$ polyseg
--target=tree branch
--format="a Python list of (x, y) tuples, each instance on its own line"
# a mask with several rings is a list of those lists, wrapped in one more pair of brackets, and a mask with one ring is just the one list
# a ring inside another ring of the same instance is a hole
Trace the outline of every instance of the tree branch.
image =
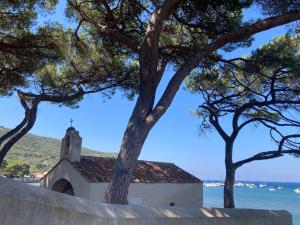
[(35, 94), (30, 92), (26, 93), (26, 92), (19, 91), (22, 95), (27, 97), (36, 99), (40, 101), (44, 101), (58, 103), (72, 101), (83, 96), (83, 95), (95, 93), (99, 92), (104, 91), (113, 87), (122, 86), (122, 84), (113, 83), (113, 84), (104, 87), (98, 88), (93, 90), (85, 91), (81, 89), (77, 92), (73, 94), (69, 95), (57, 95), (57, 96), (49, 94), (44, 94), (46, 93), (40, 94)]
[(203, 59), (222, 47), (231, 42), (240, 40), (247, 37), (266, 30), (300, 19), (300, 11), (294, 11), (296, 12), (291, 12), (284, 15), (266, 18), (267, 19), (260, 20), (253, 24), (238, 28), (237, 30), (230, 32), (226, 34), (222, 37), (218, 39), (204, 49), (200, 50), (192, 59), (184, 63), (173, 76), (169, 82), (165, 91), (150, 115), (153, 117), (153, 121), (157, 121), (165, 112), (170, 105), (174, 98), (179, 88), (183, 81), (190, 73), (194, 68), (196, 68)]
[(234, 164), (235, 169), (236, 169), (247, 163), (254, 161), (264, 160), (278, 158), (278, 157), (282, 157), (285, 154), (300, 154), (300, 150), (284, 150), (280, 151), (276, 150), (278, 151), (268, 151), (259, 153), (253, 156), (243, 160), (241, 160), (235, 163)]
[(87, 21), (97, 28), (98, 32), (105, 36), (109, 37), (118, 42), (124, 45), (134, 51), (137, 52), (139, 51), (139, 47), (140, 45), (138, 42), (138, 41), (131, 37), (126, 36), (126, 35), (119, 31), (111, 28), (108, 26), (107, 26), (100, 24), (92, 18), (85, 13), (80, 7), (81, 6), (76, 5), (70, 0), (68, 0), (68, 4), (78, 11), (83, 20)]
[(159, 61), (159, 54), (158, 47), (161, 31), (162, 25), (165, 19), (168, 18), (174, 9), (174, 6), (181, 0), (167, 0), (153, 12), (150, 18), (149, 23), (147, 27), (144, 40), (140, 50), (140, 79), (140, 99), (148, 99), (149, 105), (147, 111), (151, 111), (153, 107), (156, 89), (163, 74), (157, 72), (158, 65)]
[[(284, 142), (291, 138), (300, 138), (300, 134), (293, 134), (291, 135), (287, 135), (283, 137), (279, 143), (278, 147), (278, 151), (281, 153), (285, 151), (283, 149)], [(300, 153), (299, 149), (298, 152), (299, 153)]]
[(229, 138), (228, 134), (227, 134), (221, 126), (218, 119), (218, 116), (214, 109), (208, 106), (200, 106), (203, 108), (208, 111), (209, 111), (209, 122), (214, 126), (217, 131), (221, 136), (225, 142), (227, 142)]

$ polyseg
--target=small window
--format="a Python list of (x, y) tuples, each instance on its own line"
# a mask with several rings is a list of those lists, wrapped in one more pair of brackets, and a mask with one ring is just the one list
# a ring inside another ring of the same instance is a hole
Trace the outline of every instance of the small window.
[(175, 203), (173, 201), (171, 204), (170, 202), (170, 206), (175, 206)]

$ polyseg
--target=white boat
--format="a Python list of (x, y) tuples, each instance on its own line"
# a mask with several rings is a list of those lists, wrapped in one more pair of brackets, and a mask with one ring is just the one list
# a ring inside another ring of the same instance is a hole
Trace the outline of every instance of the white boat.
[(281, 190), (285, 188), (282, 186), (280, 186), (276, 189)]
[(222, 183), (204, 183), (204, 186), (207, 187), (221, 187), (225, 185)]
[(296, 188), (294, 191), (294, 192), (299, 193), (300, 193), (300, 188)]
[(240, 182), (238, 183), (237, 183), (233, 186), (238, 187), (244, 187), (246, 185)]
[(250, 184), (249, 187), (250, 188), (252, 189), (258, 187), (254, 184)]
[(277, 190), (273, 187), (270, 187), (269, 190), (270, 191), (274, 191)]
[(259, 187), (262, 188), (268, 186), (265, 184), (259, 184)]
[(256, 188), (256, 185), (252, 183), (250, 184), (246, 184), (247, 187), (253, 189), (251, 188)]

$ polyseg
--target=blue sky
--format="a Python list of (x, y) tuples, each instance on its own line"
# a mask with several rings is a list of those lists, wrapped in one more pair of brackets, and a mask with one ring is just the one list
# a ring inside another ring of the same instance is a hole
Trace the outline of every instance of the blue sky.
[[(215, 131), (199, 136), (198, 132), (199, 120), (191, 115), (190, 111), (196, 108), (201, 102), (200, 96), (189, 94), (181, 88), (168, 111), (151, 131), (146, 141), (139, 159), (173, 162), (202, 179), (224, 179), (224, 143)], [(105, 99), (99, 94), (86, 96), (80, 104), (80, 109), (72, 109), (51, 104), (43, 103), (39, 109), (37, 121), (31, 132), (38, 135), (62, 139), (72, 117), (74, 121), (74, 126), (79, 130), (82, 137), (84, 146), (101, 151), (118, 152), (121, 142), (123, 133), (134, 105), (134, 101), (129, 101), (118, 93), (111, 99)], [(299, 173), (300, 167), (300, 160), (287, 156), (282, 158), (248, 164), (237, 170), (237, 179), (244, 180), (281, 181), (300, 181)], [(234, 160), (242, 159), (259, 151), (273, 149), (274, 146), (265, 130), (250, 126), (241, 133), (235, 145)], [(13, 127), (23, 118), (23, 111), (16, 97), (0, 98), (0, 125), (7, 127)], [(240, 49), (226, 56), (231, 57), (244, 55), (275, 37), (285, 32), (288, 27), (284, 26), (255, 35), (255, 41), (250, 49)], [(55, 14), (45, 20), (56, 21), (66, 23), (64, 16), (64, 1), (60, 1)], [(171, 75), (172, 68), (168, 68), (166, 75), (161, 84), (158, 92), (161, 93)], [(245, 11), (246, 19), (259, 17), (257, 10), (253, 8)], [(224, 121), (227, 126), (229, 121)], [(46, 19), (40, 19), (40, 23)]]

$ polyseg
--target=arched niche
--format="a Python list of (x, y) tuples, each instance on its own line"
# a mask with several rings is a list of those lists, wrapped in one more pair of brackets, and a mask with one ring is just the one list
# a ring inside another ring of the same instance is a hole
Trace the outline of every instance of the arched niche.
[(56, 181), (52, 187), (51, 190), (62, 193), (74, 196), (74, 191), (73, 187), (69, 181), (65, 179), (61, 179), (57, 181)]

